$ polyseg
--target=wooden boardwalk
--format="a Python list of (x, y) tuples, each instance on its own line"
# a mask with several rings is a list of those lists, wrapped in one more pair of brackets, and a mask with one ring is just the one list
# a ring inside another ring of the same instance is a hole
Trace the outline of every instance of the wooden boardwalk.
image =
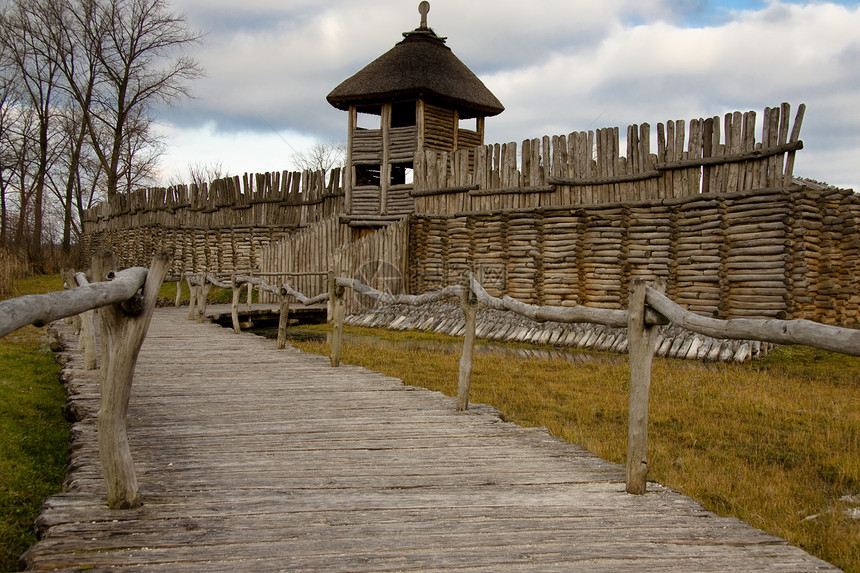
[(327, 358), (289, 349), (278, 352), (273, 341), (187, 320), (187, 309), (159, 309), (139, 358), (129, 414), (129, 435), (144, 505), (134, 510), (108, 510), (96, 455), (93, 413), (97, 407), (98, 375), (81, 370), (77, 351), (67, 350), (65, 375), (74, 394), (74, 409), (86, 418), (74, 426), (68, 491), (48, 500), (38, 523), (43, 538), (23, 557), (30, 569), (79, 571), (245, 571), (516, 570), (647, 571), (816, 571), (832, 567), (783, 541), (736, 520), (717, 517), (692, 500), (653, 483), (645, 497), (625, 494), (623, 470), (538, 429), (526, 429), (503, 421), (493, 409), (479, 405), (464, 413), (456, 413), (453, 399), (356, 367), (329, 368)]

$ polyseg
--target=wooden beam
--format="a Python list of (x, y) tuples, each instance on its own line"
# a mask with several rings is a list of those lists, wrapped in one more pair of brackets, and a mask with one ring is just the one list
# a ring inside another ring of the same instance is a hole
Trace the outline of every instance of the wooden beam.
[(860, 356), (860, 330), (825, 325), (803, 319), (789, 320), (767, 319), (735, 319), (723, 320), (706, 317), (687, 311), (659, 292), (649, 287), (646, 293), (646, 301), (649, 306), (672, 322), (686, 329), (715, 338), (722, 338), (746, 340), (757, 340), (779, 344), (800, 344), (856, 356)]
[[(127, 437), (127, 413), (135, 365), (152, 316), (160, 287), (169, 267), (170, 257), (167, 253), (162, 253), (153, 258), (144, 283), (139, 313), (131, 314), (119, 303), (112, 303), (101, 308), (99, 312), (103, 345), (101, 402), (98, 417), (98, 434), (99, 454), (109, 507), (113, 509), (125, 509), (137, 507), (140, 503), (137, 480)], [(113, 253), (103, 253), (93, 258), (93, 269), (96, 280), (103, 279), (113, 272), (114, 261)]]
[(53, 321), (80, 314), (94, 308), (127, 300), (133, 296), (144, 282), (148, 272), (147, 268), (133, 267), (114, 274), (110, 282), (99, 284), (90, 284), (69, 290), (37, 295), (27, 295), (0, 302), (0, 338), (28, 324), (43, 326)]
[(470, 388), (473, 365), (474, 350), (476, 335), (476, 319), (478, 300), (471, 288), (471, 273), (465, 272), (461, 280), (460, 287), (460, 300), (465, 319), (465, 329), (463, 349), (459, 364), (457, 411), (464, 411), (468, 409), (470, 397)]
[(645, 494), (648, 470), (647, 455), (648, 429), (648, 413), (651, 370), (654, 353), (654, 327), (647, 324), (645, 310), (646, 284), (643, 278), (637, 277), (631, 283), (629, 298), (628, 331), (628, 344), (630, 364), (630, 381), (628, 405), (628, 445), (626, 471), (626, 492), (633, 494)]
[(765, 148), (742, 154), (703, 158), (698, 158), (669, 162), (657, 163), (655, 167), (658, 171), (662, 171), (719, 164), (725, 164), (742, 162), (763, 159), (785, 153), (803, 149), (803, 141), (797, 141), (771, 147)]

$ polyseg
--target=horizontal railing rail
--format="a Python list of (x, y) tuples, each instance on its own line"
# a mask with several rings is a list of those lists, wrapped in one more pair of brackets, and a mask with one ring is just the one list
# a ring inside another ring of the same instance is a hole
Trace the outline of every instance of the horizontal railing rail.
[(106, 282), (88, 284), (67, 290), (35, 295), (26, 295), (0, 302), (0, 338), (24, 326), (32, 324), (40, 327), (56, 320), (74, 316), (104, 306), (117, 303), (129, 305), (145, 282), (149, 271), (142, 267), (134, 267), (111, 274)]

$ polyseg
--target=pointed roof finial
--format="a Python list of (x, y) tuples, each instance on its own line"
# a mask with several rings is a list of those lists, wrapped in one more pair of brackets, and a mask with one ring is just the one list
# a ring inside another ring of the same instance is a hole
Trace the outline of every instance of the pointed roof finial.
[(424, 29), (428, 28), (427, 15), (430, 10), (430, 3), (425, 0), (420, 3), (418, 8), (421, 18), (420, 28)]

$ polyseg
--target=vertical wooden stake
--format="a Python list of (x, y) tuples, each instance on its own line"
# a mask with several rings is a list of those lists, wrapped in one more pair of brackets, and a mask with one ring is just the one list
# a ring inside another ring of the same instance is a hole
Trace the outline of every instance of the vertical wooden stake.
[(247, 290), (246, 307), (248, 311), (252, 311), (253, 289), (253, 283), (249, 282), (247, 284)]
[(189, 307), (188, 320), (192, 320), (195, 319), (196, 306), (198, 297), (197, 292), (197, 287), (192, 284), (192, 275), (186, 274), (185, 278), (189, 288)]
[(175, 307), (179, 307), (181, 305), (182, 285), (182, 280), (181, 276), (177, 281), (176, 288)]
[(645, 494), (648, 468), (647, 460), (648, 414), (651, 369), (654, 355), (654, 327), (645, 325), (645, 302), (646, 284), (643, 278), (635, 278), (630, 286), (628, 330), (630, 366), (629, 408), (628, 421), (628, 446), (626, 476), (626, 492), (633, 494)]
[(336, 284), (333, 276), (330, 282), (330, 297), (332, 304), (333, 326), (331, 352), (331, 367), (338, 367), (340, 363), (345, 309), (345, 304), (344, 297), (345, 287)]
[(286, 345), (286, 333), (289, 322), (289, 318), (290, 306), (288, 296), (289, 296), (282, 287), (280, 293), (280, 303), (279, 320), (277, 346), (278, 349), (284, 349)]
[[(127, 414), (134, 370), (139, 352), (148, 329), (160, 286), (168, 271), (170, 256), (166, 253), (162, 253), (153, 258), (143, 289), (141, 310), (136, 314), (131, 314), (124, 309), (122, 304), (111, 304), (100, 309), (103, 345), (108, 350), (103, 354), (101, 403), (98, 415), (98, 438), (99, 456), (106, 488), (108, 506), (113, 509), (125, 509), (140, 506), (137, 479), (127, 437)], [(97, 279), (103, 279), (114, 266), (113, 253), (105, 253), (94, 258), (93, 267)]]
[[(86, 370), (95, 370), (97, 367), (97, 358), (94, 319), (95, 312), (91, 310), (80, 315), (81, 319), (81, 329), (79, 343), (79, 348), (83, 350), (84, 356), (84, 364)], [(84, 273), (76, 273), (74, 276), (75, 281), (78, 286), (83, 286), (89, 283)]]
[(231, 277), (232, 295), (231, 314), (233, 330), (235, 334), (239, 334), (241, 331), (238, 310), (241, 291), (241, 286), (236, 284), (235, 279), (235, 273)]
[(473, 365), (474, 348), (476, 336), (476, 324), (477, 302), (471, 288), (471, 273), (465, 272), (461, 280), (461, 305), (465, 318), (465, 330), (463, 351), (460, 360), (459, 369), (457, 411), (464, 411), (468, 409), (470, 397), (470, 388)]
[(333, 284), (334, 277), (335, 275), (333, 270), (329, 270), (327, 278), (328, 282), (330, 295), (328, 300), (326, 301), (327, 319), (326, 317), (327, 323), (331, 323), (333, 320), (333, 299), (331, 295)]
[(199, 274), (200, 285), (197, 292), (198, 296), (197, 307), (197, 323), (204, 323), (206, 316), (206, 308), (208, 300), (208, 295), (212, 285), (207, 279), (206, 272)]
[[(73, 289), (79, 286), (75, 278), (73, 269), (69, 268), (60, 268), (60, 274), (66, 289)], [(76, 316), (63, 319), (64, 323), (73, 325), (74, 329), (74, 334), (77, 335), (81, 334), (82, 327), (81, 324), (81, 315), (76, 315)], [(79, 348), (82, 348), (82, 340), (79, 339)]]

